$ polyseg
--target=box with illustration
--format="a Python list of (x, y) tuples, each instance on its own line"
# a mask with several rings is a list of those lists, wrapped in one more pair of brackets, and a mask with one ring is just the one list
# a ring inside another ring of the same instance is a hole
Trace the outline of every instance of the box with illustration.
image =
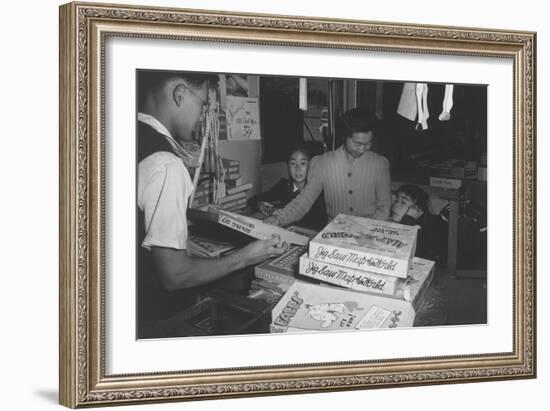
[(412, 327), (415, 315), (414, 309), (407, 301), (353, 291), (347, 289), (330, 287), (308, 283), (300, 281), (296, 281), (272, 310), (271, 332), (308, 331), (333, 331), (394, 328), (403, 327)]

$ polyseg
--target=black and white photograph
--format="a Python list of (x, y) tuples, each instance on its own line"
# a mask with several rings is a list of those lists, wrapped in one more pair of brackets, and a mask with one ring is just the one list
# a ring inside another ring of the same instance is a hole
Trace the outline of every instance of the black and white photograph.
[(487, 324), (487, 85), (419, 81), (282, 76), (259, 74), (136, 69), (136, 339), (283, 333), (305, 333)]
[[(286, 14), (283, 4), (272, 14), (261, 5), (234, 10), (194, 9), (185, 6), (124, 5), (75, 2), (59, 7), (59, 262), (58, 311), (59, 403), (70, 408), (219, 399), (240, 406), (257, 396), (273, 396), (272, 407), (282, 395), (369, 390), (357, 404), (383, 408), (395, 403), (400, 391), (408, 394), (403, 404), (424, 404), (429, 385), (441, 385), (439, 408), (457, 405), (474, 390), (490, 401), (485, 384), (500, 381), (501, 390), (537, 377), (537, 235), (536, 190), (537, 34), (513, 21), (490, 25), (459, 8), (430, 20), (430, 7), (419, 17), (376, 14), (377, 4), (325, 10), (319, 1), (306, 13)], [(33, 172), (31, 187), (42, 188)]]

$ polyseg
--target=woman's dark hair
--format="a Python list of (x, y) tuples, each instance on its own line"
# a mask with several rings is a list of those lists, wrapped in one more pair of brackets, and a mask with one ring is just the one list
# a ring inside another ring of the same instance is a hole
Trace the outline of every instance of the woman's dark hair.
[(342, 116), (342, 122), (345, 128), (346, 137), (352, 136), (350, 134), (361, 132), (367, 132), (371, 131), (375, 134), (377, 129), (379, 125), (379, 122), (375, 115), (363, 109), (357, 108), (349, 110)]
[(402, 193), (410, 197), (411, 199), (416, 205), (423, 213), (428, 213), (428, 208), (429, 196), (424, 190), (419, 187), (411, 184), (407, 184), (402, 186), (397, 190), (396, 194)]

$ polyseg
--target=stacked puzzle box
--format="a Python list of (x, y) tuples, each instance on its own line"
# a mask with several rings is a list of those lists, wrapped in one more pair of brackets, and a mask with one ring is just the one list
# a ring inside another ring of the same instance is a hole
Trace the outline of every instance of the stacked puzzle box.
[(340, 214), (329, 223), (309, 244), (309, 256), (312, 260), (358, 270), (367, 273), (373, 273), (400, 278), (406, 278), (416, 247), (417, 227)]
[[(223, 197), (219, 199), (218, 208), (227, 211), (239, 212), (246, 208), (248, 193), (253, 187), (251, 183), (244, 183), (240, 173), (240, 163), (238, 160), (223, 158), (221, 159), (225, 172), (225, 178), (223, 182), (225, 186), (225, 191)], [(195, 192), (193, 202), (191, 205), (192, 208), (201, 208), (211, 203), (214, 197), (213, 192), (212, 175), (203, 171), (200, 175)]]
[(272, 314), (272, 331), (279, 332), (309, 330), (388, 328), (411, 326), (425, 290), (430, 284), (434, 270), (434, 262), (414, 257), (417, 234), (417, 227), (340, 214), (310, 241), (308, 251), (300, 256), (298, 272), (301, 276), (337, 286), (319, 285), (293, 280), (284, 295), (274, 308)]

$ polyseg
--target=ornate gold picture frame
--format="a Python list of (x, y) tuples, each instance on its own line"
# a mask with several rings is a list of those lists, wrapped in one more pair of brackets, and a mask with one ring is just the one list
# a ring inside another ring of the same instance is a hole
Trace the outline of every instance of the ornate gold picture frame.
[[(60, 373), (60, 403), (70, 408), (178, 400), (191, 400), (373, 388), (528, 378), (536, 377), (536, 198), (536, 109), (536, 34), (531, 32), (398, 24), (207, 11), (83, 3), (70, 3), (60, 7)], [(244, 359), (240, 367), (162, 371), (145, 370), (134, 374), (108, 374), (105, 367), (107, 319), (105, 313), (106, 275), (106, 247), (105, 212), (111, 205), (105, 201), (106, 170), (105, 105), (108, 83), (105, 78), (106, 42), (112, 38), (138, 38), (144, 41), (163, 40), (267, 46), (354, 50), (411, 55), (495, 58), (512, 61), (513, 115), (513, 195), (513, 280), (510, 312), (512, 351), (402, 358), (388, 358), (331, 362), (272, 364), (250, 366)]]

